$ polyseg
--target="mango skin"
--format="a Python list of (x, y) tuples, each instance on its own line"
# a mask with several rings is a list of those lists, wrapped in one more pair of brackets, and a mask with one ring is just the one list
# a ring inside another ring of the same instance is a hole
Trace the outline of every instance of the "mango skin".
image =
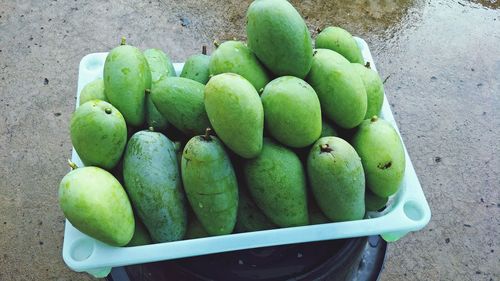
[[(170, 59), (162, 50), (158, 49), (148, 49), (144, 51), (144, 55), (147, 61), (150, 68), (151, 74), (151, 83), (154, 84), (166, 77), (172, 77), (176, 76), (175, 70), (172, 63)], [(151, 95), (147, 93), (146, 98), (146, 123), (148, 127), (153, 127), (157, 131), (163, 131), (167, 129), (169, 124), (167, 120), (158, 110), (152, 101)]]
[(198, 82), (202, 84), (206, 84), (209, 79), (209, 68), (210, 56), (202, 54), (196, 54), (198, 55), (193, 55), (189, 57), (185, 62), (184, 66), (181, 72), (180, 77), (190, 79)]
[(266, 86), (261, 96), (264, 112), (265, 125), (270, 134), (278, 141), (288, 146), (296, 148), (308, 146), (317, 140), (320, 136), (322, 123), (321, 108), (319, 100), (315, 92), (311, 86), (301, 79), (291, 76), (284, 76), (273, 80)]
[[(92, 100), (78, 107), (71, 118), (70, 129), (71, 140), (74, 147), (83, 163), (87, 166), (97, 166), (109, 170), (113, 169), (119, 162), (125, 148), (127, 137), (127, 129), (125, 120), (120, 112), (110, 104), (104, 101), (98, 100)], [(106, 111), (110, 112), (109, 115)]]
[(235, 228), (236, 232), (248, 232), (264, 230), (277, 228), (277, 226), (270, 221), (262, 212), (257, 206), (246, 189), (247, 188), (241, 188), (239, 191), (239, 199), (237, 221)]
[(135, 223), (132, 208), (129, 200), (125, 191), (121, 185), (109, 172), (97, 167), (82, 167), (69, 172), (62, 180), (59, 187), (59, 204), (65, 216), (71, 223), (76, 228), (82, 232), (98, 240), (113, 246), (125, 246), (131, 239), (134, 233)]
[(203, 227), (199, 221), (195, 216), (193, 216), (189, 218), (188, 228), (184, 239), (193, 239), (206, 237), (210, 236)]
[(331, 222), (324, 214), (318, 206), (314, 199), (310, 200), (309, 199), (308, 205), (309, 221), (311, 225), (318, 224), (328, 223)]
[(331, 50), (321, 49), (316, 49), (311, 69), (308, 75), (307, 82), (313, 87), (317, 94), (321, 103), (321, 108), (324, 115), (329, 119), (341, 127), (347, 129), (354, 128), (360, 124), (366, 114), (367, 104), (367, 96), (363, 82), (351, 64), (340, 55)]
[(103, 73), (103, 77), (106, 95), (108, 99), (123, 115), (127, 123), (132, 126), (139, 127), (145, 122), (145, 90), (151, 85), (151, 74), (147, 60), (139, 49), (135, 47), (127, 45), (121, 45), (111, 50), (105, 60)]
[(284, 0), (256, 0), (250, 5), (247, 12), (247, 25), (246, 29), (247, 33), (249, 47), (266, 67), (277, 76), (284, 76), (289, 75), (304, 79), (311, 67), (312, 55), (312, 40), (308, 29), (302, 17), (288, 1)]
[(204, 85), (198, 82), (186, 78), (178, 77), (167, 77), (153, 84), (151, 94), (152, 100), (159, 112), (174, 126), (185, 134), (191, 136), (204, 133), (206, 128), (211, 126), (207, 116), (204, 103)]
[(209, 69), (210, 75), (215, 75), (223, 73), (233, 73), (238, 74), (245, 78), (254, 86), (257, 91), (263, 89), (270, 80), (270, 78), (266, 70), (258, 60), (251, 50), (241, 41), (227, 41), (223, 43), (212, 53), (209, 65)]
[(305, 171), (299, 158), (294, 152), (265, 138), (262, 152), (258, 157), (245, 161), (243, 169), (245, 177), (245, 182), (252, 197), (257, 205), (271, 222), (281, 227), (287, 227), (307, 225), (309, 221), (308, 216), (307, 204)]
[(365, 205), (366, 211), (376, 212), (377, 211), (385, 207), (388, 202), (389, 197), (381, 197), (376, 195), (368, 189), (366, 189), (365, 194)]
[(187, 214), (184, 196), (182, 192), (180, 176), (173, 144), (170, 140), (160, 133), (148, 131), (139, 131), (130, 138), (124, 155), (123, 170), (125, 187), (138, 216), (146, 227), (154, 242), (166, 242), (179, 240), (184, 237), (187, 226)]
[[(307, 168), (310, 186), (317, 203), (319, 207), (330, 220), (337, 222), (363, 219), (365, 212), (365, 180), (361, 160), (352, 146), (341, 138), (335, 137), (322, 137), (313, 146), (309, 155), (307, 163)], [(322, 151), (321, 146), (327, 145), (331, 151)]]
[(375, 194), (381, 197), (389, 197), (397, 192), (402, 182), (405, 172), (405, 155), (402, 142), (398, 134), (389, 122), (379, 118), (375, 117), (374, 118), (365, 120), (359, 127), (351, 142), (361, 158), (366, 178), (367, 187)]
[(190, 204), (198, 220), (209, 235), (220, 235), (229, 234), (233, 231), (236, 221), (238, 205), (238, 186), (234, 169), (228, 156), (222, 144), (216, 137), (210, 136), (208, 141), (204, 136), (196, 136), (189, 140), (184, 149), (181, 162), (181, 166), (182, 178), (185, 191)]
[(131, 240), (130, 241), (127, 245), (127, 247), (139, 246), (144, 245), (152, 244), (152, 241), (150, 236), (146, 228), (140, 220), (136, 216), (135, 221), (135, 228), (134, 233)]
[(260, 154), (262, 148), (264, 120), (264, 113), (262, 104), (259, 95), (251, 83), (241, 76), (233, 73), (224, 73), (212, 77), (205, 87), (205, 106), (207, 114), (211, 124), (217, 135), (233, 152), (244, 158), (253, 158)]
[(86, 102), (92, 100), (97, 99), (108, 102), (108, 100), (105, 94), (104, 85), (104, 81), (100, 78), (88, 83), (84, 87), (81, 91), (79, 97), (79, 105), (81, 105)]
[(367, 96), (367, 111), (365, 115), (364, 119), (368, 119), (376, 115), (379, 115), (382, 108), (383, 103), (384, 99), (384, 90), (383, 83), (378, 73), (371, 69), (363, 65), (356, 63), (351, 64), (358, 73), (362, 80), (365, 87), (366, 92)]
[(352, 35), (347, 31), (339, 27), (327, 27), (319, 33), (317, 37), (315, 46), (316, 48), (329, 49), (338, 53), (345, 57), (349, 61), (353, 63), (357, 63), (364, 64), (364, 59), (361, 51)]

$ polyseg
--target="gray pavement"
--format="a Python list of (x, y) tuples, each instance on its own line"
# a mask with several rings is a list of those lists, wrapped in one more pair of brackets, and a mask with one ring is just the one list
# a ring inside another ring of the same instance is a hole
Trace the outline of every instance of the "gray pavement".
[[(433, 213), (432, 220), (426, 228), (390, 245), (386, 263), (381, 280), (500, 280), (500, 192), (500, 134), (500, 2), (492, 1), (330, 1), (291, 1), (305, 17), (311, 31), (327, 25), (340, 25), (368, 42), (382, 78), (388, 77), (385, 86), (387, 96)], [(57, 200), (58, 182), (68, 170), (66, 162), (71, 150), (68, 128), (70, 116), (74, 108), (79, 60), (88, 53), (107, 51), (117, 45), (121, 36), (126, 36), (129, 43), (142, 48), (155, 47), (162, 48), (176, 61), (182, 61), (189, 55), (200, 52), (202, 44), (210, 45), (213, 39), (245, 39), (245, 14), (249, 1), (141, 1), (119, 0), (112, 1), (64, 0), (40, 1), (14, 1), (0, 0), (0, 280), (93, 280), (86, 275), (69, 271), (61, 259), (64, 222)]]

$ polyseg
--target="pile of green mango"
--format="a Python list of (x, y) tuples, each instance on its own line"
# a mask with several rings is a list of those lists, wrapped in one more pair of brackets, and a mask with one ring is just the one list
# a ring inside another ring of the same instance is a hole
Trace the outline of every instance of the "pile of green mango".
[(399, 134), (390, 123), (379, 117), (384, 99), (383, 84), (378, 74), (367, 65), (353, 35), (339, 27), (327, 27), (313, 40), (304, 20), (295, 8), (286, 0), (255, 0), (248, 8), (246, 29), (248, 41), (229, 41), (218, 44), (209, 56), (205, 45), (202, 52), (187, 58), (179, 77), (168, 55), (160, 49), (141, 50), (128, 44), (123, 37), (121, 44), (110, 51), (104, 63), (103, 77), (84, 86), (79, 97), (79, 105), (71, 119), (70, 129), (71, 141), (84, 166), (80, 168), (70, 162), (72, 170), (62, 180), (59, 187), (60, 207), (71, 224), (85, 234), (114, 246), (133, 246), (209, 236), (322, 223), (361, 220), (366, 218), (366, 212), (375, 212), (385, 207), (390, 197), (399, 191), (405, 172), (405, 153)]

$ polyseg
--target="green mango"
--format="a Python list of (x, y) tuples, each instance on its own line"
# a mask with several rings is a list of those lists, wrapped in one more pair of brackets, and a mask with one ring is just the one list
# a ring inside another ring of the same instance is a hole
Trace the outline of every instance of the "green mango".
[(384, 99), (384, 92), (383, 83), (378, 73), (366, 66), (356, 63), (351, 64), (358, 73), (362, 80), (365, 87), (366, 92), (367, 96), (367, 111), (365, 115), (364, 119), (368, 119), (376, 115), (379, 115), (380, 111), (381, 111)]
[(336, 222), (341, 221), (359, 220), (364, 218), (365, 212), (365, 204), (364, 200), (365, 192), (365, 180), (361, 160), (352, 146), (341, 138), (335, 137), (322, 137), (313, 145), (307, 161), (307, 171), (312, 192), (319, 207), (329, 219)]
[(173, 143), (161, 133), (149, 131), (139, 131), (130, 138), (124, 155), (123, 170), (125, 187), (138, 216), (146, 227), (154, 242), (164, 242), (180, 240), (184, 237), (187, 226), (187, 214), (185, 202), (181, 186), (181, 181)]
[(316, 49), (312, 65), (307, 80), (316, 92), (321, 103), (321, 107), (323, 114), (338, 125), (343, 128), (349, 129), (358, 126), (363, 120), (366, 113), (367, 105), (367, 95), (362, 80), (352, 65), (339, 54), (327, 49)]
[(289, 75), (304, 79), (311, 67), (312, 55), (312, 40), (308, 29), (302, 17), (288, 1), (284, 0), (256, 0), (250, 6), (247, 12), (247, 29), (248, 45), (264, 65), (277, 76), (284, 76)]
[(321, 132), (320, 137), (335, 136), (335, 137), (339, 136), (338, 132), (337, 131), (334, 127), (334, 126), (324, 120), (322, 120), (322, 128)]
[(206, 128), (211, 127), (205, 110), (204, 99), (204, 85), (198, 82), (186, 78), (178, 77), (167, 77), (153, 84), (151, 93), (152, 101), (161, 114), (174, 126), (187, 135), (192, 136), (198, 134), (203, 134)]
[(402, 142), (397, 132), (389, 122), (375, 116), (370, 119), (365, 120), (361, 125), (351, 141), (353, 146), (361, 158), (366, 178), (366, 182), (367, 186), (372, 192), (380, 197), (389, 197), (397, 192), (402, 182), (405, 172), (405, 154)]
[(83, 89), (81, 91), (79, 97), (79, 105), (81, 105), (86, 102), (92, 100), (97, 99), (108, 102), (108, 100), (105, 94), (104, 86), (104, 82), (103, 79), (99, 78), (85, 85)]
[(146, 245), (151, 244), (153, 243), (149, 234), (146, 228), (140, 220), (140, 219), (136, 217), (135, 220), (135, 230), (131, 240), (130, 241), (127, 245), (128, 247)]
[(313, 143), (320, 137), (322, 126), (321, 106), (318, 98), (312, 87), (304, 81), (298, 78), (291, 76), (284, 76), (273, 80), (266, 86), (261, 96), (264, 112), (265, 125), (270, 134), (278, 141), (288, 146), (296, 148), (308, 146)]
[(148, 63), (151, 73), (151, 82), (156, 83), (162, 79), (166, 77), (175, 77), (176, 73), (173, 65), (170, 59), (162, 50), (158, 49), (148, 49), (144, 51), (144, 56)]
[(246, 161), (243, 168), (245, 177), (245, 182), (252, 197), (257, 205), (268, 218), (275, 224), (281, 227), (299, 226), (308, 224), (308, 218), (306, 188), (306, 179), (304, 170), (301, 162), (298, 156), (291, 150), (275, 143), (265, 138), (263, 146), (262, 153), (255, 158)]
[(366, 211), (376, 212), (377, 211), (385, 207), (388, 202), (389, 197), (382, 197), (378, 196), (372, 192), (371, 193), (370, 189), (366, 189), (365, 194), (365, 207)]
[(149, 88), (151, 84), (151, 74), (147, 60), (139, 49), (135, 47), (127, 45), (122, 41), (122, 45), (111, 50), (105, 60), (103, 74), (106, 97), (123, 115), (128, 125), (139, 127), (145, 122), (145, 90)]
[(196, 216), (207, 233), (211, 235), (220, 235), (229, 234), (233, 231), (236, 221), (238, 202), (238, 186), (235, 173), (231, 162), (221, 142), (215, 137), (208, 135), (209, 129), (204, 136), (196, 136), (189, 140), (184, 149), (181, 162), (181, 168), (183, 184), (187, 197)]
[(70, 132), (72, 144), (83, 163), (87, 166), (97, 166), (109, 170), (113, 169), (119, 162), (124, 150), (127, 139), (127, 129), (125, 119), (117, 109), (107, 102), (99, 100), (91, 100), (78, 107), (72, 116), (70, 126)]
[(223, 73), (233, 73), (238, 74), (245, 78), (254, 86), (257, 91), (263, 89), (270, 80), (270, 78), (265, 68), (261, 64), (251, 50), (241, 41), (228, 41), (219, 45), (210, 58), (209, 69), (210, 75), (215, 75)]
[(356, 63), (364, 64), (364, 59), (362, 53), (355, 40), (353, 36), (347, 31), (339, 27), (327, 27), (319, 33), (316, 39), (315, 47), (319, 49), (329, 49), (338, 53), (345, 57), (349, 62)]
[(181, 72), (180, 77), (190, 79), (198, 82), (202, 84), (206, 84), (209, 79), (209, 67), (210, 57), (206, 53), (206, 48), (207, 47), (203, 46), (202, 54), (198, 54), (188, 57), (184, 64), (183, 68)]
[(59, 186), (59, 203), (64, 215), (70, 222), (73, 226), (82, 232), (98, 240), (113, 246), (125, 246), (131, 239), (134, 233), (135, 226), (133, 213), (131, 205), (126, 193), (121, 185), (109, 172), (97, 167), (84, 167), (74, 169), (63, 178)]
[(245, 188), (240, 188), (239, 193), (239, 202), (238, 207), (237, 222), (235, 228), (236, 232), (248, 232), (264, 230), (277, 228), (277, 226), (270, 221), (262, 212), (253, 201)]
[(184, 239), (193, 239), (206, 237), (210, 236), (203, 227), (199, 221), (195, 216), (189, 217), (189, 221), (187, 231)]
[[(143, 53), (146, 59), (150, 68), (152, 84), (154, 84), (166, 77), (175, 77), (176, 75), (175, 70), (172, 63), (170, 59), (162, 50), (158, 49), (148, 49)], [(149, 91), (147, 91), (146, 100), (146, 123), (148, 127), (153, 127), (157, 131), (164, 131), (167, 129), (169, 124), (166, 118), (160, 113), (156, 107), (153, 102)]]
[(259, 95), (251, 83), (241, 76), (233, 73), (224, 73), (212, 77), (205, 87), (205, 107), (209, 120), (218, 136), (233, 152), (244, 158), (253, 158), (260, 154), (262, 147), (264, 119), (264, 113), (262, 104)]

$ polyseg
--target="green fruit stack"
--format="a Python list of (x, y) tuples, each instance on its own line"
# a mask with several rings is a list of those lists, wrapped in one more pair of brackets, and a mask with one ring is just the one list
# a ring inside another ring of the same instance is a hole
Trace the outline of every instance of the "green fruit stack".
[(124, 42), (110, 51), (104, 63), (103, 77), (87, 84), (80, 93), (79, 106), (72, 117), (70, 128), (71, 141), (85, 167), (77, 167), (71, 162), (72, 170), (62, 179), (59, 189), (60, 206), (67, 219), (80, 231), (111, 246), (134, 246), (242, 232), (366, 219), (366, 212), (382, 210), (400, 188), (405, 172), (405, 152), (400, 136), (390, 123), (379, 117), (384, 99), (383, 83), (377, 73), (366, 64), (354, 37), (341, 27), (327, 27), (313, 40), (304, 20), (296, 9), (286, 0), (256, 0), (247, 8), (246, 42), (234, 40), (215, 44), (215, 50), (209, 56), (205, 45), (201, 54), (195, 54), (187, 58), (179, 78), (168, 55), (160, 49), (148, 49), (143, 51)]

